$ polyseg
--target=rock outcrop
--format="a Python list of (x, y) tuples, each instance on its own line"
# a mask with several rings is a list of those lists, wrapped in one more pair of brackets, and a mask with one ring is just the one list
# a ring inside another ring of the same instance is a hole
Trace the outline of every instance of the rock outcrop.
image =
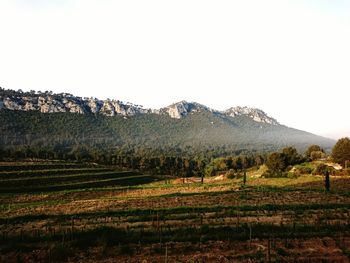
[(167, 107), (160, 109), (160, 112), (167, 113), (170, 117), (179, 119), (186, 116), (190, 113), (205, 111), (209, 111), (211, 112), (215, 111), (201, 104), (194, 102), (181, 101), (177, 103), (175, 103)]
[(149, 109), (145, 109), (141, 106), (130, 103), (125, 103), (118, 100), (101, 100), (94, 98), (85, 98), (77, 97), (67, 93), (52, 94), (52, 92), (38, 93), (33, 92), (27, 93), (20, 91), (8, 91), (0, 88), (0, 109), (31, 111), (39, 111), (44, 113), (67, 112), (81, 114), (90, 114), (110, 116), (114, 116), (118, 115), (125, 116), (131, 116), (139, 114), (145, 114), (149, 113), (160, 114), (166, 114), (173, 118), (179, 119), (185, 117), (190, 114), (201, 112), (211, 112), (220, 115), (234, 117), (243, 115), (249, 117), (257, 122), (266, 123), (274, 125), (279, 125), (278, 121), (268, 116), (263, 110), (245, 107), (234, 107), (222, 112), (214, 110), (204, 105), (194, 102), (181, 101), (160, 109), (155, 110)]
[(0, 109), (30, 111), (35, 110), (44, 113), (66, 112), (82, 114), (99, 114), (107, 116), (116, 116), (114, 115), (131, 116), (137, 114), (150, 112), (150, 110), (144, 109), (140, 106), (122, 102), (117, 100), (99, 100), (95, 98), (85, 98), (75, 97), (66, 93), (50, 95), (51, 94), (34, 94), (31, 96), (26, 95), (22, 96), (20, 93), (15, 95), (0, 95)]
[(270, 117), (263, 111), (259, 109), (246, 107), (242, 107), (236, 106), (238, 107), (233, 107), (223, 112), (226, 115), (231, 117), (240, 116), (242, 115), (247, 116), (253, 119), (254, 121), (259, 122), (266, 123), (274, 125), (279, 125), (279, 123), (275, 119)]

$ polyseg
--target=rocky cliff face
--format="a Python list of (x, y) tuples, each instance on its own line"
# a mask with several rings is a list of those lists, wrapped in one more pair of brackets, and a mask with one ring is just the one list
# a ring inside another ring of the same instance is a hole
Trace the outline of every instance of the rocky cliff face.
[(239, 107), (233, 107), (223, 112), (225, 115), (233, 117), (242, 115), (247, 116), (253, 119), (254, 121), (259, 122), (266, 123), (274, 125), (279, 125), (279, 123), (275, 119), (270, 117), (263, 111), (259, 109), (246, 107), (241, 107), (237, 106)]
[(205, 111), (214, 112), (214, 113), (232, 117), (241, 116), (246, 116), (252, 119), (257, 122), (266, 123), (274, 125), (280, 125), (275, 119), (270, 117), (263, 111), (259, 109), (254, 108), (244, 107), (237, 106), (221, 112), (217, 111), (205, 106), (198, 103), (192, 102), (181, 101), (181, 102), (176, 103), (169, 106), (160, 110), (160, 112), (167, 113), (170, 117), (175, 118), (181, 118), (186, 116), (191, 113)]
[(167, 107), (160, 109), (159, 113), (167, 113), (170, 117), (175, 118), (181, 118), (187, 116), (188, 114), (197, 112), (206, 111), (214, 112), (215, 111), (203, 105), (193, 102), (181, 101), (177, 103), (175, 103)]
[(234, 107), (222, 112), (217, 111), (198, 103), (194, 102), (181, 101), (164, 108), (157, 110), (145, 109), (141, 106), (128, 103), (124, 103), (118, 100), (101, 100), (94, 98), (86, 98), (76, 97), (70, 94), (64, 93), (59, 94), (45, 93), (27, 93), (12, 91), (8, 91), (0, 88), (0, 109), (31, 111), (33, 110), (45, 113), (66, 112), (82, 114), (99, 114), (107, 116), (114, 116), (118, 115), (125, 116), (132, 116), (138, 114), (154, 113), (157, 114), (166, 114), (173, 118), (179, 119), (185, 117), (190, 114), (206, 111), (221, 115), (233, 117), (243, 115), (251, 118), (255, 121), (275, 125), (280, 125), (277, 121), (269, 116), (261, 110), (247, 107)]
[(99, 114), (107, 116), (116, 116), (114, 115), (130, 116), (141, 113), (146, 113), (150, 111), (137, 105), (126, 103), (116, 100), (100, 100), (93, 98), (82, 98), (69, 95), (43, 95), (21, 96), (21, 94), (16, 95), (6, 96), (0, 95), (0, 109), (19, 110), (26, 111), (35, 110), (43, 113), (66, 112), (82, 114), (92, 113), (93, 114)]

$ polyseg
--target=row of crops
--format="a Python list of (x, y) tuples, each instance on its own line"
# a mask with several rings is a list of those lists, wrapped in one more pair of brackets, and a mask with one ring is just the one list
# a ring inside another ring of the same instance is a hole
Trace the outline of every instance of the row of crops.
[[(287, 206), (277, 205), (226, 207), (175, 207), (167, 209), (141, 209), (58, 215), (50, 215), (42, 214), (1, 219), (1, 226), (0, 230), (3, 244), (28, 244), (43, 243), (47, 244), (58, 243), (76, 251), (83, 250), (103, 245), (112, 248), (116, 246), (128, 246), (130, 253), (138, 247), (152, 247), (156, 245), (163, 249), (170, 244), (185, 244), (189, 243), (196, 248), (209, 242), (255, 242), (259, 240), (302, 240), (314, 238), (331, 238), (337, 241), (340, 249), (347, 253), (350, 243), (350, 204), (330, 204), (328, 205), (299, 205)], [(271, 257), (277, 259), (277, 253), (281, 247), (270, 248)], [(285, 256), (289, 253), (286, 249)]]
[(118, 171), (110, 167), (98, 167), (87, 164), (70, 164), (52, 163), (50, 164), (34, 164), (30, 165), (26, 164), (16, 164), (12, 166), (8, 165), (0, 165), (0, 193), (20, 193), (43, 192), (66, 190), (81, 189), (101, 187), (126, 186), (143, 184), (155, 181), (157, 178), (150, 175), (146, 175), (134, 172), (124, 172)]
[[(0, 198), (4, 202), (0, 207), (0, 255), (0, 261), (9, 262), (15, 257), (16, 261), (35, 262), (76, 261), (84, 252), (94, 263), (96, 254), (109, 257), (113, 251), (113, 258), (126, 257), (119, 262), (141, 262), (144, 257), (151, 259), (155, 262), (184, 262), (176, 257), (180, 252), (184, 254), (197, 252), (206, 253), (211, 250), (214, 243), (222, 250), (228, 250), (231, 256), (230, 262), (286, 262), (302, 256), (303, 242), (309, 242), (313, 250), (308, 250), (314, 262), (337, 260), (344, 263), (350, 255), (350, 194), (342, 188), (325, 193), (321, 185), (320, 189), (307, 186), (273, 188), (265, 186), (228, 187), (224, 184), (210, 185), (188, 185), (156, 184), (146, 187), (136, 186), (156, 181), (156, 177), (135, 172), (117, 171), (112, 168), (85, 164), (17, 164), (14, 169), (6, 168), (0, 171)], [(324, 250), (319, 250), (311, 243), (320, 239)], [(31, 255), (30, 260), (22, 254)], [(165, 254), (166, 258), (155, 258)], [(78, 191), (57, 191), (73, 189)], [(343, 185), (349, 182), (342, 179)], [(207, 262), (203, 259), (194, 262)], [(102, 253), (96, 249), (102, 247)], [(174, 260), (167, 261), (168, 256)]]

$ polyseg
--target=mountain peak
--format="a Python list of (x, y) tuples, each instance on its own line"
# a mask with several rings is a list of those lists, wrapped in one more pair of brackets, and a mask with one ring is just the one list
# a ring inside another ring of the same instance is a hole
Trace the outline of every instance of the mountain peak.
[(232, 117), (239, 116), (246, 116), (252, 118), (254, 121), (259, 122), (266, 123), (274, 125), (279, 125), (279, 122), (275, 119), (267, 115), (263, 110), (255, 108), (236, 106), (237, 107), (232, 107), (228, 109), (223, 112), (225, 115)]
[(181, 101), (173, 104), (161, 109), (162, 112), (166, 112), (170, 117), (179, 119), (180, 118), (187, 116), (189, 113), (205, 111), (213, 112), (215, 110), (213, 110), (206, 106), (198, 103), (196, 102), (188, 102), (184, 100)]

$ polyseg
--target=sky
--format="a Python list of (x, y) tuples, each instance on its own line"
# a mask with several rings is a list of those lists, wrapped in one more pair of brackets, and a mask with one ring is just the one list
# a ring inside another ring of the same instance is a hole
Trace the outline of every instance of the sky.
[(350, 135), (349, 108), (350, 68), (350, 0), (210, 0), (114, 0), (0, 0), (0, 86), (7, 89), (65, 92), (84, 97), (110, 98), (142, 105), (147, 108), (160, 108), (181, 100), (194, 101), (221, 111), (234, 106), (246, 106), (259, 108), (285, 125), (336, 139)]

